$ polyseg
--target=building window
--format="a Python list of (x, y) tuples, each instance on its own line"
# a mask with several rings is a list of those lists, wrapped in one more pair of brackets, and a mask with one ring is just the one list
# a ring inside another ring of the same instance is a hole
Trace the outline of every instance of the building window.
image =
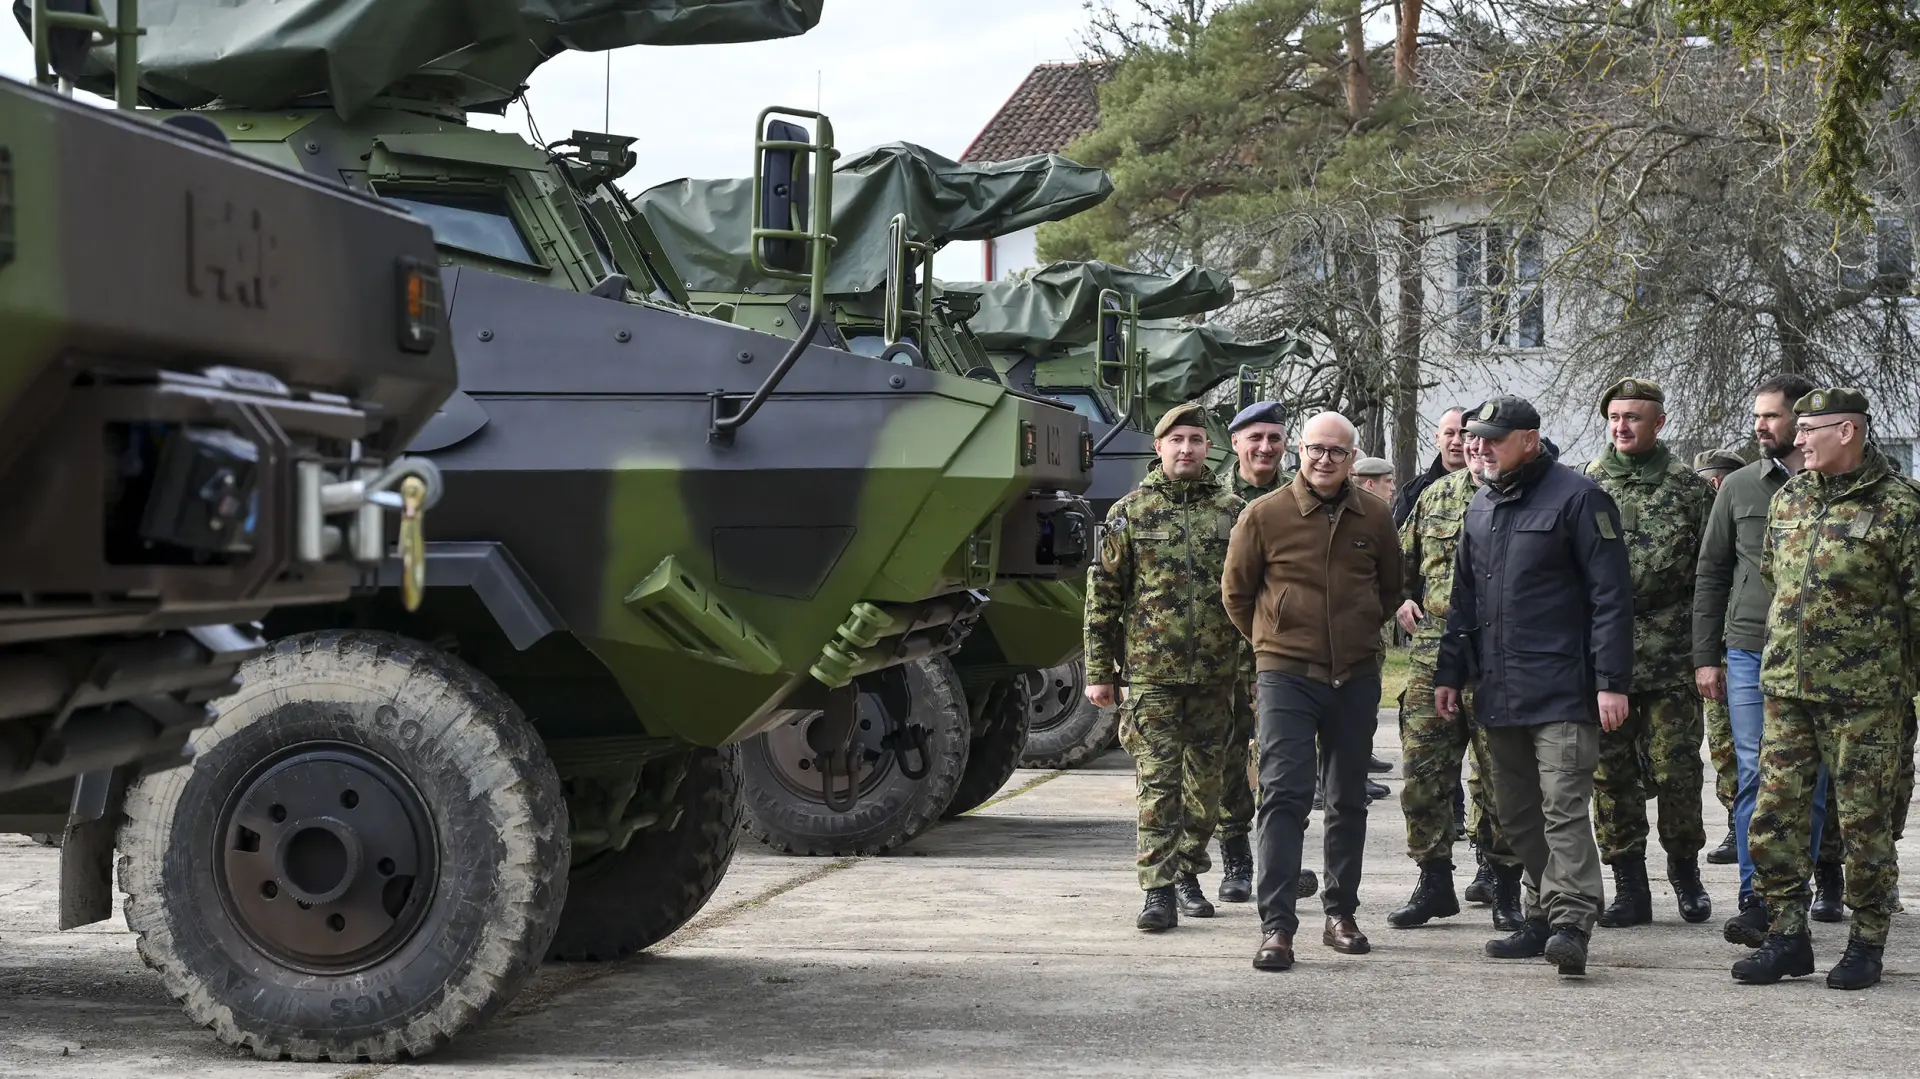
[(1460, 347), (1475, 350), (1496, 347), (1535, 349), (1546, 347), (1544, 308), (1544, 260), (1540, 236), (1532, 230), (1521, 230), (1517, 236), (1501, 225), (1466, 226), (1457, 232), (1454, 270), (1456, 338)]

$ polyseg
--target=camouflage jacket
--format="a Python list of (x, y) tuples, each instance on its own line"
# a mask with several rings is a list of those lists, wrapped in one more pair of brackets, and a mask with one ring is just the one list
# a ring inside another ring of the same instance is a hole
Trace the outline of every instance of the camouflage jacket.
[(1892, 469), (1885, 457), (1875, 452), (1854, 472), (1834, 477), (1805, 470), (1788, 481), (1771, 501), (1761, 560), (1762, 575), (1773, 591), (1760, 679), (1764, 694), (1856, 706), (1902, 701), (1914, 691), (1912, 666), (1920, 617), (1920, 494)]
[[(1223, 469), (1218, 473), (1225, 489), (1248, 503), (1266, 494), (1291, 484), (1294, 474), (1278, 468), (1273, 483), (1263, 487), (1248, 482), (1240, 473), (1238, 457), (1230, 454)], [(1246, 700), (1252, 700), (1257, 677), (1256, 665), (1251, 644), (1243, 639), (1240, 651), (1239, 673), (1246, 687)]]
[(1230, 531), (1246, 502), (1226, 490), (1216, 476), (1174, 481), (1157, 469), (1113, 505), (1106, 518), (1098, 560), (1089, 568), (1085, 612), (1085, 664), (1089, 684), (1123, 682), (1135, 685), (1188, 685), (1230, 682), (1238, 674), (1244, 641), (1228, 618), (1221, 599), (1221, 582)]
[(1692, 603), (1698, 554), (1715, 491), (1684, 462), (1674, 457), (1663, 442), (1652, 452), (1637, 462), (1610, 446), (1599, 458), (1585, 465), (1583, 472), (1613, 498), (1618, 507), (1632, 574), (1634, 621), (1634, 658), (1631, 692), (1643, 692), (1693, 683)]
[(1465, 468), (1436, 479), (1418, 498), (1399, 530), (1405, 597), (1421, 605), (1426, 618), (1415, 626), (1410, 655), (1411, 662), (1430, 670), (1436, 665), (1440, 644), (1445, 631), (1459, 537), (1467, 509), (1479, 489)]

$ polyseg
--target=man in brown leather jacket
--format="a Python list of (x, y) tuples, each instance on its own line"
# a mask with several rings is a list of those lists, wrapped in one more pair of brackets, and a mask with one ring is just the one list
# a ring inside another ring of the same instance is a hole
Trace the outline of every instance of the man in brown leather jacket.
[(1254, 502), (1240, 515), (1229, 540), (1222, 580), (1223, 602), (1237, 629), (1253, 644), (1257, 669), (1260, 792), (1256, 892), (1264, 936), (1253, 962), (1258, 970), (1286, 970), (1293, 964), (1292, 939), (1299, 925), (1293, 888), (1299, 873), (1304, 829), (1314, 789), (1316, 739), (1325, 758), (1325, 944), (1345, 954), (1365, 954), (1370, 944), (1354, 922), (1365, 837), (1367, 768), (1377, 722), (1383, 625), (1401, 597), (1401, 566), (1397, 535), (1388, 503), (1348, 482), (1357, 455), (1355, 427), (1335, 412), (1308, 419), (1300, 436), (1300, 471), (1289, 485)]

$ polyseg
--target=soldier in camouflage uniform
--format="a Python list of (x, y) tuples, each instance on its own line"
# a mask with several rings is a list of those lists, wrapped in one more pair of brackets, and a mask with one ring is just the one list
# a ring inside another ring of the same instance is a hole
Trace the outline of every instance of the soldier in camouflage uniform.
[(1471, 723), (1471, 693), (1455, 717), (1441, 718), (1434, 706), (1433, 677), (1451, 596), (1457, 546), (1467, 507), (1479, 489), (1479, 479), (1472, 464), (1436, 480), (1420, 495), (1399, 529), (1405, 599), (1397, 618), (1412, 638), (1409, 679), (1401, 703), (1400, 728), (1404, 784), (1401, 794), (1409, 854), (1420, 867), (1420, 878), (1407, 904), (1387, 915), (1390, 926), (1407, 928), (1460, 912), (1452, 880), (1453, 796), (1467, 749), (1472, 747), (1475, 782), (1469, 784), (1474, 803), (1473, 842), (1493, 877), (1493, 923), (1504, 932), (1517, 931), (1525, 921), (1521, 908), (1522, 867), (1496, 829), (1496, 815), (1483, 802), (1488, 793), (1478, 778), (1486, 769), (1485, 731)]
[(1646, 866), (1647, 798), (1658, 799), (1659, 836), (1680, 914), (1689, 923), (1711, 917), (1711, 902), (1699, 878), (1698, 853), (1705, 847), (1700, 749), (1704, 732), (1700, 701), (1693, 679), (1691, 625), (1695, 563), (1715, 491), (1656, 437), (1666, 422), (1663, 390), (1653, 381), (1629, 377), (1606, 390), (1599, 403), (1612, 439), (1606, 450), (1582, 471), (1616, 501), (1626, 536), (1634, 590), (1634, 663), (1626, 724), (1602, 735), (1594, 788), (1594, 826), (1602, 857), (1614, 869), (1615, 901), (1597, 919), (1601, 927), (1629, 926), (1652, 921), (1652, 901)]
[(1915, 656), (1920, 653), (1920, 493), (1868, 444), (1869, 402), (1857, 389), (1815, 389), (1794, 403), (1804, 467), (1771, 499), (1761, 570), (1772, 591), (1760, 674), (1766, 715), (1758, 801), (1747, 833), (1757, 889), (1771, 915), (1768, 935), (1756, 952), (1732, 966), (1736, 981), (1764, 984), (1813, 973), (1814, 959), (1807, 923), (1810, 828), (1814, 787), (1823, 764), (1832, 780), (1829, 819), (1838, 819), (1843, 833), (1846, 904), (1854, 914), (1846, 953), (1826, 975), (1829, 988), (1861, 989), (1878, 983), (1899, 868), (1893, 842), (1901, 747), (1912, 707)]
[(1196, 878), (1210, 868), (1206, 847), (1217, 818), (1228, 753), (1235, 681), (1240, 675), (1240, 636), (1222, 606), (1220, 582), (1231, 528), (1246, 502), (1224, 489), (1207, 470), (1205, 413), (1196, 402), (1171, 408), (1156, 425), (1154, 443), (1160, 467), (1114, 504), (1107, 516), (1098, 560), (1089, 570), (1085, 612), (1086, 696), (1098, 707), (1111, 707), (1119, 681), (1130, 687), (1122, 712), (1121, 742), (1135, 760), (1138, 819), (1138, 876), (1147, 898), (1136, 924), (1145, 931), (1176, 926), (1179, 913), (1208, 918), (1214, 913)]
[[(1725, 702), (1703, 697), (1703, 717), (1710, 762), (1714, 768), (1716, 798), (1727, 814), (1728, 830), (1721, 844), (1707, 854), (1707, 861), (1714, 864), (1733, 864), (1739, 861), (1733, 815), (1737, 784), (1737, 764), (1730, 716)], [(1745, 465), (1746, 461), (1735, 451), (1728, 449), (1712, 449), (1695, 454), (1694, 469), (1716, 492), (1727, 475)]]

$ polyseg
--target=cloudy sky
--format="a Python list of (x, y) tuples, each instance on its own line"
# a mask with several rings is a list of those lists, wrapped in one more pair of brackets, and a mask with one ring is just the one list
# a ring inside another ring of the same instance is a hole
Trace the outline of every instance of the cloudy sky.
[[(566, 53), (543, 66), (531, 78), (527, 98), (542, 133), (551, 141), (577, 128), (638, 136), (639, 165), (621, 183), (630, 192), (684, 176), (707, 178), (746, 175), (751, 169), (750, 139), (758, 110), (772, 104), (812, 108), (817, 100), (835, 124), (836, 144), (848, 152), (893, 139), (912, 141), (957, 157), (1035, 63), (1073, 59), (1085, 12), (1077, 0), (827, 0), (821, 21), (811, 33), (784, 41), (674, 48), (634, 47), (611, 53), (611, 102), (607, 107), (608, 54)], [(0, 75), (31, 78), (31, 49), (8, 12), (0, 31)], [(477, 125), (525, 132), (526, 116), (516, 106), (504, 117), (477, 117)]]

